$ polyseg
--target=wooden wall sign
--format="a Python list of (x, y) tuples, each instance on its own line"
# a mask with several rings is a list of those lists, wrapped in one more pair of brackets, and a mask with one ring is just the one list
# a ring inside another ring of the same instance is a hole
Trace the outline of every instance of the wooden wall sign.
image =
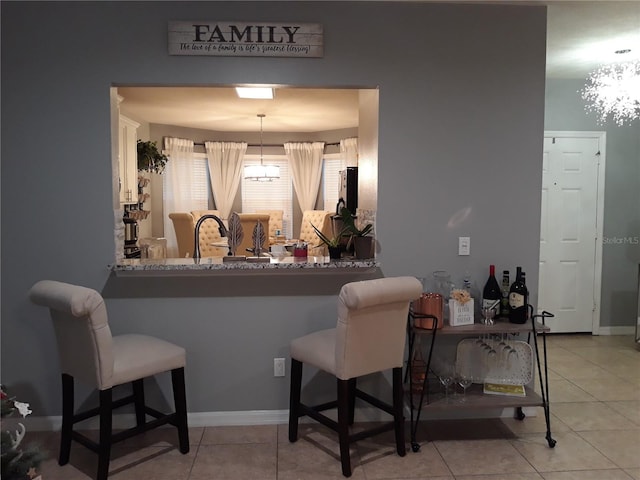
[(321, 24), (260, 22), (236, 22), (170, 21), (168, 27), (168, 49), (170, 55), (245, 56), (300, 57), (323, 57), (323, 29)]

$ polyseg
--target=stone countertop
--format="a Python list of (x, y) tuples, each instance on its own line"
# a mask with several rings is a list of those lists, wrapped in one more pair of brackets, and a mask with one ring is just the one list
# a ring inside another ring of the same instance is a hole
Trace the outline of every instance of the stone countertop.
[(109, 269), (119, 276), (166, 276), (189, 275), (220, 275), (239, 274), (244, 275), (289, 273), (294, 274), (303, 274), (326, 273), (335, 274), (373, 271), (381, 265), (374, 259), (359, 260), (348, 258), (337, 260), (330, 260), (328, 256), (311, 256), (303, 258), (289, 256), (287, 257), (275, 257), (269, 258), (269, 262), (237, 261), (223, 262), (222, 257), (205, 257), (198, 260), (191, 258), (143, 259), (124, 259), (116, 264), (109, 265)]

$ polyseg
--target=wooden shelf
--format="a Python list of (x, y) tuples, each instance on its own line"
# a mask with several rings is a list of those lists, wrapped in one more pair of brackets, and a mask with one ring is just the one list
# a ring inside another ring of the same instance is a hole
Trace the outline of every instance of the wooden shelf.
[[(439, 392), (434, 394), (430, 394), (428, 402), (426, 399), (426, 393), (422, 408), (425, 411), (444, 411), (464, 409), (478, 409), (491, 408), (496, 409), (500, 408), (517, 407), (543, 406), (542, 397), (533, 390), (525, 386), (526, 397), (514, 396), (483, 394), (483, 385), (475, 384), (467, 389), (466, 395), (459, 394), (453, 396), (451, 386), (448, 398), (445, 398), (443, 393)], [(414, 408), (419, 408), (418, 403), (420, 399), (420, 394), (413, 394)], [(465, 401), (461, 401), (464, 397)]]
[[(471, 325), (453, 326), (446, 325), (442, 328), (436, 330), (436, 336), (443, 335), (461, 335), (474, 336), (484, 334), (519, 333), (528, 333), (532, 331), (531, 320), (523, 324), (517, 324), (511, 323), (506, 320), (499, 319), (492, 325), (485, 325), (477, 323)], [(550, 328), (541, 324), (540, 322), (536, 321), (536, 331), (539, 333), (548, 333)], [(413, 331), (417, 334), (432, 334), (435, 330), (413, 327)], [(410, 314), (415, 318), (420, 318), (419, 314)]]

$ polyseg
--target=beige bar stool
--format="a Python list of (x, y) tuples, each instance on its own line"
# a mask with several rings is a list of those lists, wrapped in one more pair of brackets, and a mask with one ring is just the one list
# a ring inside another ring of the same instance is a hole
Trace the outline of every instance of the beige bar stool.
[[(319, 331), (291, 341), (291, 377), (289, 431), (289, 441), (296, 442), (298, 435), (298, 418), (308, 416), (337, 432), (339, 437), (342, 472), (345, 477), (351, 476), (349, 443), (390, 430), (395, 430), (396, 449), (399, 456), (405, 456), (402, 372), (406, 335), (407, 316), (410, 302), (418, 298), (422, 292), (422, 285), (415, 277), (394, 277), (349, 283), (343, 286), (338, 297), (338, 319), (336, 328)], [(337, 400), (313, 407), (301, 403), (302, 366), (304, 362), (335, 376), (337, 380)], [(394, 421), (353, 434), (349, 433), (349, 425), (353, 424), (356, 397), (392, 415)], [(392, 404), (388, 404), (356, 388), (356, 378), (372, 373), (385, 371), (392, 369)], [(337, 407), (338, 422), (319, 412)]]
[[(30, 290), (29, 297), (33, 303), (49, 308), (57, 340), (62, 378), (62, 421), (59, 464), (64, 465), (69, 462), (72, 438), (98, 454), (97, 480), (104, 480), (108, 477), (109, 463), (112, 444), (156, 427), (169, 423), (177, 427), (180, 453), (187, 454), (189, 449), (184, 371), (186, 354), (183, 348), (160, 339), (144, 335), (126, 334), (113, 337), (110, 330), (104, 300), (96, 290), (55, 281), (43, 280), (35, 284)], [(175, 413), (164, 414), (145, 405), (143, 379), (159, 373), (171, 371)], [(74, 383), (75, 379), (99, 390), (99, 407), (80, 413), (74, 413)], [(131, 403), (135, 405), (136, 427), (112, 434), (112, 410)], [(99, 414), (100, 427), (98, 443), (73, 430), (73, 424)], [(115, 401), (112, 397), (113, 387), (132, 382), (133, 394)], [(147, 414), (155, 419), (146, 421)]]

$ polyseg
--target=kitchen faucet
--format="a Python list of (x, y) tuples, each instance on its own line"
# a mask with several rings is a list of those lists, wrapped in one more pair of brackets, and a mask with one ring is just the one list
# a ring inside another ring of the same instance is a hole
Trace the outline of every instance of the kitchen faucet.
[(220, 218), (215, 215), (211, 214), (207, 214), (200, 217), (195, 226), (195, 232), (194, 249), (193, 258), (197, 260), (201, 258), (200, 252), (199, 237), (199, 233), (200, 227), (203, 222), (208, 219), (213, 219), (218, 223), (220, 235), (223, 237), (227, 237), (227, 230), (224, 224)]

